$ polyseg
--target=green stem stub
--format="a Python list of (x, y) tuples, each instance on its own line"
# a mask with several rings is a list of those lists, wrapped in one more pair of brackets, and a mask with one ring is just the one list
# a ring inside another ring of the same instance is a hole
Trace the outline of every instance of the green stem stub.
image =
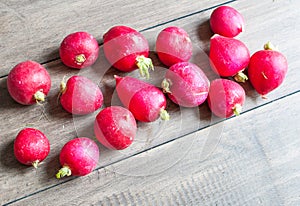
[(237, 73), (234, 77), (235, 81), (245, 83), (245, 81), (249, 80), (248, 79), (247, 75), (245, 74), (241, 71)]
[(233, 107), (233, 111), (236, 116), (240, 115), (240, 114), (242, 111), (242, 105), (238, 104), (237, 104)]
[(169, 79), (163, 79), (162, 84), (161, 82), (161, 86), (162, 88), (164, 93), (171, 93), (170, 88), (171, 83)]
[(165, 109), (161, 109), (160, 112), (160, 118), (163, 120), (169, 120), (170, 119), (170, 115), (168, 113)]
[(61, 168), (56, 175), (56, 178), (59, 179), (65, 176), (71, 176), (72, 173), (71, 172), (70, 168), (67, 166), (65, 166)]
[(80, 65), (84, 63), (86, 60), (86, 58), (84, 54), (80, 54), (76, 56), (75, 59), (76, 64)]
[(148, 58), (142, 55), (136, 58), (136, 64), (139, 69), (141, 77), (145, 77), (145, 75), (148, 80), (150, 76), (149, 72), (149, 69), (154, 70), (154, 68), (151, 58)]
[(37, 91), (34, 95), (34, 99), (38, 102), (44, 102), (45, 100), (45, 94), (41, 91)]

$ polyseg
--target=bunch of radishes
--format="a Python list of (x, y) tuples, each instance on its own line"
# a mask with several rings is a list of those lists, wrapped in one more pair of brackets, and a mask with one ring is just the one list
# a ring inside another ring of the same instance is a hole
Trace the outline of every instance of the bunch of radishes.
[[(245, 44), (238, 39), (234, 38), (244, 30), (244, 19), (240, 13), (232, 7), (226, 6), (220, 6), (211, 13), (210, 25), (213, 32), (216, 33), (211, 39), (210, 44), (210, 51), (209, 55), (212, 69), (218, 74), (223, 77), (233, 77), (238, 82), (244, 82), (249, 79), (255, 90), (264, 97), (270, 92), (278, 87), (283, 81), (286, 75), (288, 66), (286, 58), (280, 52), (276, 51), (272, 45), (268, 43), (264, 46), (264, 50), (258, 51), (251, 56), (249, 51)], [(245, 99), (245, 93), (242, 87), (233, 81), (222, 79), (212, 81), (209, 94), (208, 103), (213, 113), (221, 117), (228, 117), (233, 114), (239, 114), (240, 111)], [(248, 77), (243, 73), (248, 67)]]
[[(192, 42), (186, 31), (181, 28), (173, 26), (163, 29), (158, 35), (156, 41), (156, 52), (161, 62), (169, 68), (166, 72), (160, 88), (137, 78), (127, 76), (123, 77), (115, 75), (117, 93), (124, 107), (118, 106), (110, 106), (103, 109), (97, 114), (94, 124), (95, 135), (99, 142), (110, 149), (121, 150), (131, 146), (137, 131), (136, 121), (153, 122), (160, 117), (167, 121), (170, 117), (166, 110), (167, 104), (165, 93), (173, 103), (186, 107), (196, 107), (207, 101), (212, 112), (217, 116), (224, 118), (239, 114), (245, 101), (245, 91), (239, 84), (232, 80), (222, 78), (216, 79), (210, 82), (204, 72), (195, 64), (188, 62), (192, 56)], [(211, 38), (209, 54), (212, 70), (222, 77), (232, 77), (239, 82), (244, 82), (249, 78), (243, 73), (247, 67), (250, 81), (257, 92), (264, 96), (282, 83), (287, 71), (287, 59), (269, 43), (265, 45), (265, 50), (256, 52), (250, 58), (250, 53), (246, 45), (235, 37), (244, 30), (244, 20), (240, 13), (231, 7), (221, 6), (214, 10), (210, 19), (211, 28), (215, 35)], [(124, 72), (130, 72), (138, 68), (142, 77), (150, 78), (149, 70), (155, 69), (149, 55), (149, 46), (145, 37), (137, 31), (127, 26), (114, 26), (103, 37), (103, 50), (108, 61), (117, 69)], [(13, 99), (21, 104), (28, 105), (43, 102), (51, 87), (51, 77), (45, 68), (37, 62), (25, 61), (14, 67), (9, 74), (7, 81), (8, 90)], [(82, 76), (73, 76), (60, 84), (60, 103), (65, 110), (75, 115), (86, 115), (96, 111), (103, 106), (103, 95), (98, 85), (87, 78)], [(99, 148), (93, 140), (85, 137), (80, 137), (67, 142), (63, 147), (60, 153), (60, 162), (62, 167), (56, 175), (57, 178), (73, 175), (81, 176), (90, 173), (97, 165), (99, 158)], [(95, 38), (86, 32), (76, 32), (65, 37), (60, 46), (59, 52), (62, 62), (69, 67), (80, 69), (91, 66), (98, 59), (99, 45)], [(25, 128), (18, 133), (14, 145), (14, 150), (17, 160), (24, 164), (36, 166), (46, 158), (50, 150), (50, 144), (47, 138), (41, 131), (31, 128)]]

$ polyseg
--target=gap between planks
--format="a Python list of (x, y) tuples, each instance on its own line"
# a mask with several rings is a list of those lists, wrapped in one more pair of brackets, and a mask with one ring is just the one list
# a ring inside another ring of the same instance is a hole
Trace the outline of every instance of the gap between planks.
[[(296, 103), (299, 96), (299, 91), (283, 98), (276, 102), (268, 103), (268, 106), (261, 108), (261, 112), (258, 114), (247, 112), (239, 118), (248, 123), (249, 128), (256, 129), (259, 134), (253, 134), (243, 135), (242, 139), (236, 138), (231, 138), (231, 132), (226, 129), (224, 138), (222, 142), (210, 159), (212, 163), (208, 160), (205, 163), (193, 156), (198, 153), (198, 141), (203, 145), (203, 140), (198, 140), (192, 148), (188, 157), (183, 162), (182, 160), (176, 165), (159, 175), (155, 174), (147, 178), (122, 175), (110, 170), (107, 175), (104, 168), (100, 168), (96, 170), (90, 176), (72, 179), (80, 183), (72, 186), (71, 184), (65, 184), (65, 188), (61, 188), (62, 195), (54, 187), (41, 191), (37, 196), (31, 195), (18, 200), (7, 203), (9, 205), (14, 203), (22, 205), (31, 203), (36, 204), (45, 204), (49, 201), (54, 200), (52, 194), (58, 192), (58, 198), (66, 197), (67, 198), (55, 200), (62, 200), (61, 204), (71, 203), (73, 199), (89, 205), (93, 201), (95, 201), (103, 203), (112, 199), (119, 201), (119, 193), (123, 201), (125, 196), (127, 201), (132, 201), (131, 204), (137, 204), (139, 197), (143, 197), (147, 195), (153, 195), (152, 200), (161, 201), (160, 198), (164, 198), (164, 201), (173, 201), (177, 202), (176, 195), (172, 196), (176, 191), (183, 199), (187, 194), (192, 195), (185, 200), (187, 205), (192, 202), (199, 204), (201, 200), (207, 203), (213, 204), (216, 200), (226, 203), (245, 204), (250, 202), (257, 203), (264, 201), (266, 206), (269, 203), (278, 204), (284, 202), (293, 201), (290, 196), (296, 195), (283, 196), (290, 190), (284, 190), (286, 184), (293, 184), (290, 182), (278, 182), (276, 175), (289, 171), (286, 175), (291, 174), (295, 174), (300, 169), (297, 165), (297, 171), (285, 168), (282, 172), (279, 167), (283, 164), (278, 164), (276, 160), (281, 158), (274, 155), (275, 161), (271, 157), (282, 149), (287, 152), (290, 149), (297, 149), (287, 142), (282, 147), (277, 145), (278, 141), (273, 139), (272, 130), (265, 130), (265, 128), (255, 124), (259, 120), (263, 123), (262, 114), (273, 111), (272, 106), (279, 109), (275, 111), (277, 119), (286, 110), (285, 119), (289, 119), (289, 115), (293, 114), (294, 110), (288, 106), (288, 102)], [(173, 144), (177, 146), (189, 140), (197, 134), (204, 133), (208, 131), (198, 131), (197, 133), (191, 134), (162, 146), (168, 148)], [(117, 164), (128, 171), (134, 170), (145, 164), (141, 162), (137, 165), (130, 164), (129, 159)], [(239, 120), (232, 117), (228, 122), (229, 129), (242, 134), (246, 134), (235, 126)], [(71, 191), (78, 191), (81, 183), (86, 192), (81, 196), (76, 196), (72, 197), (64, 196)], [(297, 133), (298, 128), (294, 130), (283, 128), (281, 132), (288, 131), (288, 135), (293, 135)], [(239, 150), (231, 150), (225, 146), (232, 146), (233, 145), (245, 150), (240, 154)], [(157, 179), (164, 183), (156, 186), (159, 190), (152, 190)], [(105, 180), (101, 180), (97, 177), (98, 173), (106, 173)], [(40, 193), (51, 189), (49, 197), (41, 198), (44, 194)], [(136, 185), (130, 190), (125, 185), (136, 181)], [(265, 127), (275, 121), (268, 119), (268, 124), (264, 125)], [(283, 166), (291, 166), (288, 159)], [(112, 185), (120, 185), (120, 188), (114, 189)], [(299, 113), (292, 119), (297, 120)], [(112, 181), (111, 185), (106, 185), (109, 181)], [(299, 143), (296, 138), (293, 143)], [(133, 199), (127, 199), (129, 194)], [(146, 184), (142, 186), (140, 185), (147, 182), (150, 186)], [(176, 177), (171, 170), (175, 170)], [(157, 151), (153, 150), (152, 153), (156, 154)], [(217, 192), (211, 194), (211, 190)], [(249, 187), (248, 183), (254, 184)], [(258, 141), (260, 144), (253, 144)], [(191, 191), (197, 193), (193, 195)], [(206, 194), (210, 197), (202, 196)], [(239, 171), (245, 172), (240, 174)], [(175, 185), (171, 184), (175, 181)], [(197, 184), (202, 184), (201, 187)]]
[[(121, 162), (138, 156), (144, 153), (149, 152), (154, 149), (157, 149), (162, 146), (165, 145), (169, 144), (173, 142), (179, 141), (187, 136), (189, 136), (193, 134), (201, 131), (213, 126), (218, 126), (216, 125), (221, 124), (224, 122), (229, 121), (234, 118), (236, 118), (237, 117), (233, 116), (226, 119), (224, 119), (218, 122), (213, 123), (195, 131), (187, 133), (187, 134), (180, 136), (175, 139), (169, 140), (160, 144), (154, 146), (140, 152), (136, 153), (132, 155), (118, 160), (102, 166), (95, 169), (93, 172), (97, 172), (99, 170), (104, 169), (107, 167), (117, 164)], [(41, 193), (54, 188), (62, 185), (73, 180), (82, 177), (74, 177), (62, 182), (58, 183), (45, 188), (37, 191), (33, 193), (19, 198), (10, 202), (4, 204), (4, 206), (6, 205), (10, 205), (17, 202), (31, 197), (39, 193)], [(248, 113), (253, 112), (253, 111), (274, 103), (274, 102), (284, 100), (285, 98), (289, 98), (293, 96), (297, 96), (297, 95), (300, 91), (300, 90), (294, 92), (271, 101), (253, 108), (241, 113), (240, 116), (241, 116)]]
[[(190, 17), (194, 15), (200, 14), (200, 13), (208, 11), (223, 5), (229, 4), (234, 2), (238, 0), (231, 0), (223, 3), (217, 4), (210, 7), (205, 8), (188, 14), (180, 16), (181, 17), (176, 18), (151, 26), (145, 28), (138, 31), (142, 33), (151, 29), (156, 29), (154, 28), (158, 27), (174, 22), (178, 21), (182, 19)], [(60, 59), (60, 57), (58, 57), (46, 61), (40, 62), (39, 63), (43, 65), (45, 64), (52, 63), (50, 62), (56, 61)], [(103, 44), (103, 39), (100, 39), (99, 44), (99, 46), (102, 46)], [(9, 75), (8, 74), (0, 76), (0, 80), (2, 78), (5, 78)]]
[[(272, 100), (270, 101), (274, 101), (276, 100)], [(288, 96), (287, 94), (286, 96)], [(265, 103), (264, 105), (266, 105)], [(294, 93), (294, 92), (293, 91), (293, 93)]]

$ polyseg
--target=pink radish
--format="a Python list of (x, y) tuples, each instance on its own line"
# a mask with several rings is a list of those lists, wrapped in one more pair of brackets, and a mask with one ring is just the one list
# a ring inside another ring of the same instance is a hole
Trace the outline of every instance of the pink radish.
[(79, 137), (81, 138), (76, 138), (66, 143), (61, 150), (59, 160), (60, 158), (60, 163), (62, 167), (55, 176), (59, 179), (65, 176), (83, 176), (88, 174), (92, 172), (96, 168), (99, 158), (99, 149), (96, 143), (92, 140), (88, 138), (84, 137)]
[(67, 111), (73, 114), (78, 115), (83, 115), (91, 113), (95, 111), (101, 107), (103, 103), (103, 95), (99, 87), (93, 82), (87, 78), (83, 76), (73, 76), (68, 79), (67, 83), (61, 82), (61, 94), (60, 101), (63, 108)]
[(99, 112), (95, 119), (94, 128), (95, 134), (97, 138), (102, 144), (108, 148), (112, 149), (121, 150), (126, 148), (131, 145), (133, 141), (137, 131), (137, 127), (135, 118), (130, 111), (125, 108), (118, 106), (111, 106), (106, 108)]
[(169, 120), (169, 115), (166, 110), (166, 98), (162, 91), (158, 88), (153, 85), (132, 77), (127, 76), (123, 77), (115, 76), (116, 82), (116, 90), (119, 97), (124, 106), (129, 109), (137, 120), (144, 122), (152, 122), (160, 117), (165, 120)]
[(210, 51), (209, 55), (211, 62), (212, 69), (221, 76), (226, 77), (234, 76), (236, 81), (240, 82), (244, 82), (248, 79), (246, 75), (242, 71), (247, 67), (250, 60), (250, 53), (248, 49), (244, 43), (239, 40), (232, 38), (224, 37), (216, 34), (211, 38), (210, 45)]
[(210, 17), (210, 25), (213, 32), (220, 35), (228, 37), (234, 37), (241, 33), (244, 29), (244, 19), (242, 15), (235, 9), (231, 7), (227, 6), (220, 6), (213, 11)]
[(245, 92), (243, 88), (237, 83), (233, 81), (225, 79), (216, 79), (211, 82), (208, 97), (208, 104), (212, 112), (217, 116), (223, 118), (227, 118), (235, 114), (235, 115), (239, 115), (242, 109), (242, 107), (245, 101)]
[(30, 105), (34, 104), (38, 102), (43, 102), (51, 87), (51, 81), (50, 76), (46, 69), (43, 66), (36, 62), (28, 60), (28, 61), (22, 62), (18, 64), (12, 69), (8, 75), (7, 82), (7, 87), (10, 94), (13, 99), (17, 102), (24, 105)]
[(264, 97), (269, 93), (281, 85), (286, 75), (288, 69), (288, 65), (287, 60), (283, 54), (278, 51), (274, 50), (274, 48), (269, 42), (265, 46), (265, 50), (258, 51), (252, 55), (250, 61), (248, 69), (248, 73), (250, 81), (256, 91)]
[(172, 26), (164, 29), (160, 32), (157, 38), (156, 43), (156, 51), (161, 62), (165, 64), (167, 66), (171, 66), (176, 63), (181, 62), (188, 61), (191, 57), (193, 48), (191, 40), (189, 36), (185, 30), (179, 27)]
[(209, 86), (209, 81), (204, 72), (196, 65), (192, 63), (186, 62), (182, 62), (175, 64), (168, 69), (165, 75), (165, 78), (162, 83), (162, 87), (164, 91), (168, 94), (169, 98), (175, 103), (181, 106), (188, 107), (194, 107), (198, 106), (203, 103), (206, 99), (208, 94)]
[(97, 40), (90, 34), (86, 32), (75, 32), (65, 37), (60, 46), (59, 51), (60, 57), (63, 63), (67, 66), (73, 68), (80, 69), (85, 68), (94, 64), (98, 57), (99, 50), (99, 46)]
[(149, 46), (147, 41), (143, 35), (137, 31), (129, 27), (125, 26), (115, 26), (105, 33), (103, 37), (104, 43), (103, 45), (104, 53), (108, 61), (117, 69), (121, 71), (128, 72), (132, 71), (138, 68), (140, 72), (141, 76), (145, 76), (149, 79), (149, 69), (154, 69), (151, 58), (148, 58), (149, 52)]
[(14, 154), (17, 160), (21, 163), (27, 165), (33, 165), (36, 169), (38, 166), (38, 164), (42, 162), (48, 155), (50, 151), (50, 144), (48, 138), (40, 131), (36, 129), (32, 128), (25, 128), (19, 132), (14, 142)]

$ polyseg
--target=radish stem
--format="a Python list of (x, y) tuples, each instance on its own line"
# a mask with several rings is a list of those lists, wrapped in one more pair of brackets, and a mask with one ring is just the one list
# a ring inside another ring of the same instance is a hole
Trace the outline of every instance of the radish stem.
[(163, 80), (161, 85), (164, 93), (171, 93), (170, 88), (171, 83), (169, 79), (165, 79)]
[(160, 112), (160, 116), (162, 120), (169, 120), (170, 119), (170, 115), (168, 113), (165, 109), (161, 109)]
[(136, 65), (138, 66), (141, 76), (143, 77), (147, 76), (146, 77), (148, 80), (150, 76), (149, 72), (149, 69), (154, 70), (154, 67), (151, 59), (146, 57), (142, 55), (143, 56), (138, 56), (136, 59)]
[(245, 82), (247, 79), (248, 81), (248, 78), (246, 74), (245, 74), (241, 71), (237, 73), (234, 77), (234, 79), (238, 82), (246, 83)]
[(65, 176), (71, 176), (72, 173), (71, 172), (70, 168), (67, 166), (65, 166), (61, 168), (56, 175), (56, 178), (59, 179)]
[(39, 164), (39, 160), (35, 160), (37, 161), (32, 162), (32, 165), (36, 170)]
[(76, 64), (80, 65), (86, 61), (86, 58), (84, 54), (79, 54), (81, 55), (77, 55), (75, 58)]
[(236, 116), (240, 115), (241, 111), (242, 113), (242, 108), (241, 104), (236, 104), (233, 109), (233, 111)]
[(41, 91), (37, 91), (34, 95), (35, 100), (38, 102), (44, 102), (45, 100), (45, 94)]

